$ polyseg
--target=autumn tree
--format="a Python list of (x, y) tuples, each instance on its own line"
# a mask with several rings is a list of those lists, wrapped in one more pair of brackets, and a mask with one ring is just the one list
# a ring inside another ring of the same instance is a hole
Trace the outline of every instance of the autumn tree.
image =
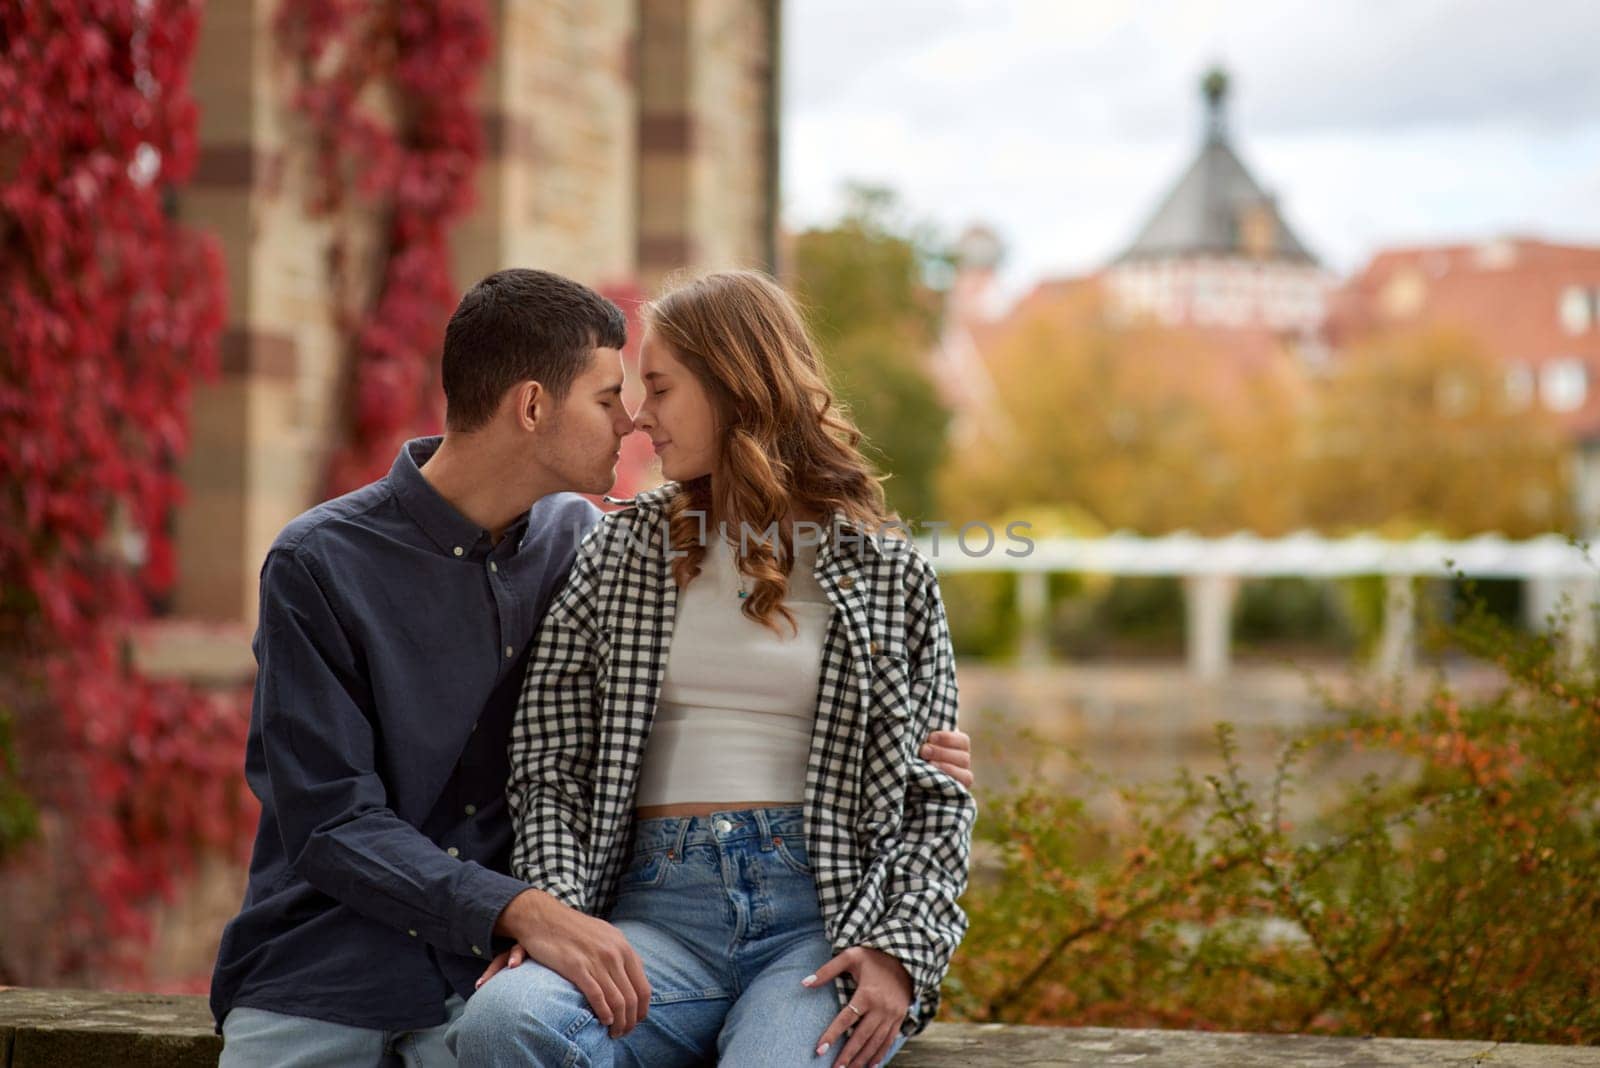
[(1304, 470), (1309, 522), (1322, 529), (1391, 527), (1424, 528), (1455, 536), (1490, 531), (1523, 537), (1562, 527), (1571, 519), (1563, 468), (1565, 452), (1561, 427), (1549, 412), (1516, 402), (1505, 387), (1505, 366), (1465, 333), (1434, 330), (1375, 338), (1346, 352), (1319, 391)]
[(1244, 351), (1221, 335), (1172, 329), (1117, 314), (1091, 282), (1024, 304), (985, 350), (996, 401), (978, 442), (962, 449), (945, 471), (941, 486), (951, 510), (978, 516), (1012, 515), (1046, 506), (1079, 508), (1107, 528), (1125, 528), (1151, 534), (1183, 529), (1219, 534), (1241, 528), (1272, 534), (1294, 528), (1300, 517), (1299, 495), (1292, 468), (1296, 415), (1303, 395), (1292, 356), (1269, 339)]
[(936, 510), (935, 478), (943, 457), (948, 414), (924, 366), (938, 333), (943, 296), (933, 283), (944, 257), (928, 234), (903, 219), (893, 194), (881, 189), (854, 187), (846, 213), (834, 226), (805, 230), (793, 239), (789, 282), (804, 306), (825, 359), (830, 381), (864, 433), (867, 454), (891, 477), (885, 486), (890, 504), (909, 520), (932, 518)]

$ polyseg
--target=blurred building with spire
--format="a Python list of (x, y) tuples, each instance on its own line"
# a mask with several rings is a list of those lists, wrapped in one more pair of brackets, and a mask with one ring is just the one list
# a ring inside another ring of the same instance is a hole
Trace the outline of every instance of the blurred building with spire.
[(1229, 404), (1241, 379), (1259, 375), (1294, 376), (1327, 360), (1323, 326), (1337, 278), (1317, 260), (1288, 224), (1278, 203), (1245, 165), (1231, 142), (1227, 118), (1230, 78), (1215, 67), (1202, 77), (1203, 120), (1199, 150), (1122, 252), (1096, 272), (1041, 280), (1006, 310), (998, 306), (993, 282), (1000, 241), (987, 227), (970, 227), (958, 246), (957, 273), (947, 306), (945, 330), (932, 364), (952, 403), (956, 447), (1000, 440), (1007, 432), (1005, 416), (995, 404), (986, 354), (1015, 328), (1033, 319), (1075, 323), (1093, 308), (1122, 319), (1146, 319), (1174, 331), (1175, 359), (1204, 352), (1205, 366), (1193, 368)]
[[(1175, 359), (1187, 359), (1222, 404), (1244, 403), (1238, 384), (1255, 376), (1278, 375), (1298, 389), (1310, 389), (1316, 377), (1338, 373), (1341, 355), (1378, 338), (1447, 330), (1471, 337), (1504, 366), (1503, 393), (1491, 401), (1509, 410), (1538, 409), (1558, 423), (1572, 447), (1570, 471), (1574, 511), (1585, 535), (1600, 536), (1600, 341), (1600, 247), (1516, 237), (1378, 249), (1367, 264), (1345, 279), (1327, 269), (1291, 227), (1282, 206), (1239, 156), (1229, 121), (1230, 80), (1224, 69), (1212, 68), (1201, 77), (1202, 121), (1199, 149), (1123, 250), (1096, 272), (1041, 280), (1002, 314), (991, 301), (993, 262), (962, 251), (938, 368), (950, 380), (958, 421), (968, 441), (1005, 434), (1005, 414), (992, 402), (993, 386), (985, 388), (987, 360), (1009, 331), (1035, 319), (1074, 324), (1088, 314), (1141, 319), (1172, 329)], [(978, 248), (999, 244), (987, 231)]]
[(1212, 68), (1201, 81), (1205, 109), (1201, 143), (1196, 157), (1137, 232), (1131, 244), (1105, 268), (1101, 280), (1114, 301), (1128, 312), (1151, 315), (1165, 325), (1267, 333), (1291, 342), (1306, 355), (1312, 355), (1334, 279), (1289, 227), (1274, 196), (1267, 192), (1243, 163), (1231, 143), (1227, 118), (1229, 78), (1222, 68)]

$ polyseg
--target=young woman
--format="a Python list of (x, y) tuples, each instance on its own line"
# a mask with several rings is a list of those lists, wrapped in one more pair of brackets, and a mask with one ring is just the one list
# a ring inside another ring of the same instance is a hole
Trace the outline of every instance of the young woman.
[(669, 482), (604, 518), (587, 540), (537, 639), (513, 736), (509, 800), (517, 827), (513, 873), (575, 909), (610, 919), (642, 961), (649, 1008), (627, 1012), (629, 979), (583, 973), (575, 984), (537, 963), (497, 972), (473, 998), (454, 1037), (461, 1064), (775, 1065), (881, 1065), (935, 1013), (941, 979), (967, 925), (957, 900), (965, 888), (974, 803), (962, 782), (918, 752), (929, 732), (956, 729), (956, 685), (948, 629), (933, 568), (901, 537), (890, 536), (881, 488), (858, 450), (859, 434), (835, 406), (796, 307), (773, 281), (753, 272), (706, 275), (649, 306), (640, 364), (648, 393), (634, 424), (652, 438)]

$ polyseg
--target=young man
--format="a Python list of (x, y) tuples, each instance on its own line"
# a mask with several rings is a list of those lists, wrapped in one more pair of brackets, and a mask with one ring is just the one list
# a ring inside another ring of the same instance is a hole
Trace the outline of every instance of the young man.
[[(504, 800), (509, 736), (532, 636), (598, 511), (575, 493), (603, 493), (613, 483), (621, 440), (633, 427), (621, 400), (624, 318), (616, 306), (575, 282), (541, 271), (510, 270), (491, 275), (465, 294), (447, 329), (442, 370), (447, 407), (445, 436), (406, 442), (387, 477), (299, 516), (278, 536), (263, 565), (255, 653), (259, 667), (246, 760), (247, 781), (263, 805), (243, 907), (223, 932), (210, 1001), (225, 1043), (221, 1066), (452, 1064), (443, 1039), (500, 939), (518, 942), (532, 958), (571, 980), (604, 989), (643, 1014), (649, 995), (639, 960), (620, 931), (506, 875), (512, 829)], [(936, 735), (933, 756), (968, 778), (967, 738)]]

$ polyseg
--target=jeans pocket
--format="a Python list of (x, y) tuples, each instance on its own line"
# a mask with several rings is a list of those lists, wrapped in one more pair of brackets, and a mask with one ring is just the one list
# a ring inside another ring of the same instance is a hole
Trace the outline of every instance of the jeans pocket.
[(812, 870), (807, 847), (802, 837), (793, 836), (789, 837), (775, 837), (773, 841), (775, 852), (785, 865), (799, 874), (811, 876)]
[(637, 852), (631, 857), (622, 874), (618, 886), (619, 892), (648, 889), (661, 884), (669, 869), (670, 861), (667, 850), (662, 849)]

